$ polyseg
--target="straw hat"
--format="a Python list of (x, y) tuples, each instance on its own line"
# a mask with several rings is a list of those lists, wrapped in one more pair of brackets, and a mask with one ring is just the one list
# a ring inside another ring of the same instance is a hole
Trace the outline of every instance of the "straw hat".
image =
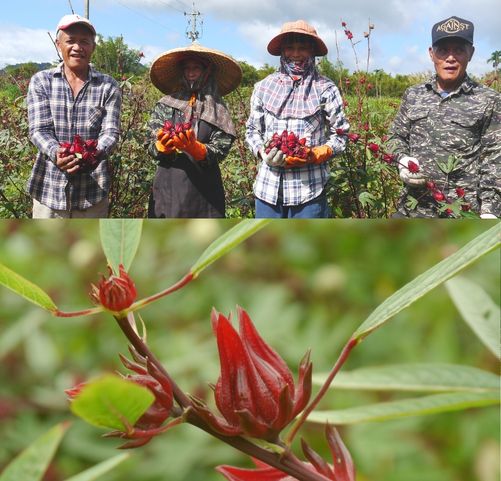
[(281, 56), (282, 44), (284, 38), (287, 34), (294, 33), (306, 35), (312, 38), (315, 44), (314, 56), (323, 56), (327, 54), (328, 50), (323, 40), (319, 37), (314, 27), (313, 27), (303, 20), (296, 20), (298, 21), (288, 22), (283, 25), (279, 34), (272, 39), (269, 43), (267, 49), (270, 54), (276, 56)]
[(198, 43), (194, 43), (189, 46), (170, 50), (157, 57), (153, 62), (150, 69), (150, 77), (153, 84), (161, 91), (166, 94), (171, 94), (179, 90), (182, 85), (181, 79), (182, 75), (180, 68), (180, 62), (188, 57), (198, 57), (204, 63), (210, 62), (214, 67), (214, 75), (219, 91), (222, 96), (227, 94), (237, 88), (241, 81), (242, 77), (242, 71), (240, 65), (231, 57), (222, 52), (204, 47)]

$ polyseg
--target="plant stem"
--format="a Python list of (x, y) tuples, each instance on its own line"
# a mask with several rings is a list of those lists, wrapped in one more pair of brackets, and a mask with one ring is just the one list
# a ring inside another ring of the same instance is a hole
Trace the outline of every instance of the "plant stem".
[(352, 337), (344, 347), (325, 382), (316, 396), (306, 408), (296, 422), (295, 422), (287, 436), (286, 441), (286, 445), (289, 446), (309, 415), (317, 406), (328, 390), (334, 378), (342, 366), (346, 361), (353, 348), (362, 340), (360, 339), (353, 339)]
[(127, 317), (115, 317), (119, 326), (127, 338), (140, 355), (148, 359), (168, 381), (172, 386), (174, 398), (183, 409), (187, 408), (192, 405), (191, 401), (188, 397), (179, 387), (143, 341), (136, 332), (132, 326), (133, 325), (128, 316), (134, 315), (130, 312)]
[(140, 300), (131, 305), (128, 310), (130, 312), (137, 310), (157, 300), (158, 299), (178, 290), (186, 285), (194, 279), (193, 273), (189, 272), (180, 280), (176, 283), (170, 287), (158, 293), (146, 298)]

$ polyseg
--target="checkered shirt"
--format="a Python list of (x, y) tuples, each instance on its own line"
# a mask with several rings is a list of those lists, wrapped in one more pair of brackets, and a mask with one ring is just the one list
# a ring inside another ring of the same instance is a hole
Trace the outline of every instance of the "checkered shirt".
[(108, 164), (104, 159), (93, 172), (68, 174), (59, 169), (55, 163), (56, 155), (60, 142), (72, 142), (74, 135), (78, 134), (84, 139), (98, 139), (98, 149), (102, 151), (105, 158), (117, 143), (120, 129), (121, 92), (117, 82), (111, 77), (101, 73), (90, 67), (88, 79), (75, 98), (63, 72), (63, 63), (57, 67), (39, 72), (33, 76), (30, 82), (27, 99), (30, 139), (39, 151), (27, 185), (27, 190), (33, 198), (52, 209), (62, 210), (85, 209), (95, 204), (107, 196), (110, 184), (110, 177)]
[[(312, 83), (320, 102), (318, 108), (309, 115), (304, 115), (300, 118), (285, 116), (279, 118), (269, 110), (276, 110), (277, 105), (274, 105), (274, 84), (290, 81), (288, 76), (278, 72), (256, 84), (251, 99), (251, 113), (247, 122), (246, 141), (256, 157), (266, 141), (276, 132), (280, 133), (284, 130), (295, 133), (299, 138), (306, 137), (306, 145), (312, 147), (326, 144), (332, 148), (334, 156), (344, 152), (347, 138), (335, 134), (337, 129), (341, 129), (345, 132), (349, 132), (349, 125), (343, 110), (343, 103), (339, 91), (332, 81), (322, 76)], [(283, 182), (283, 205), (300, 205), (308, 202), (321, 194), (329, 177), (328, 161), (319, 165), (309, 164), (303, 167), (284, 168), (280, 167), (271, 167), (262, 161), (254, 186), (254, 193), (257, 198), (271, 204), (276, 205), (278, 200), (280, 183)], [(304, 112), (309, 109), (310, 105), (298, 106), (298, 111)], [(298, 99), (293, 95), (290, 99), (296, 104)], [(277, 98), (276, 103), (282, 102)]]

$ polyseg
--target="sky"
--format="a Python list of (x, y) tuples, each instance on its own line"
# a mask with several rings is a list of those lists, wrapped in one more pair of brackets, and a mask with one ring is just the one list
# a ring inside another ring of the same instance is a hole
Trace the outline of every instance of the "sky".
[[(370, 71), (381, 69), (394, 75), (430, 72), (432, 67), (428, 52), (433, 24), (454, 15), (472, 21), (475, 26), (475, 54), (468, 68), (469, 74), (480, 75), (493, 69), (487, 61), (493, 52), (501, 49), (501, 30), (499, 26), (499, 0), (277, 0), (194, 0), (139, 0), (90, 0), (89, 16), (96, 29), (104, 38), (122, 36), (127, 45), (144, 53), (144, 63), (148, 64), (160, 54), (170, 49), (185, 46), (191, 43), (186, 34), (191, 16), (184, 13), (201, 12), (196, 22), (200, 35), (198, 42), (207, 47), (223, 51), (240, 61), (244, 61), (258, 68), (265, 64), (278, 66), (278, 58), (268, 54), (266, 48), (268, 43), (279, 31), (284, 22), (302, 19), (313, 25), (330, 50), (327, 57), (333, 64), (339, 60), (352, 71), (356, 69), (366, 70), (368, 58)], [(56, 25), (62, 16), (71, 12), (70, 1), (75, 13), (84, 14), (84, 0), (0, 0), (1, 7), (0, 26), (0, 67), (21, 62), (50, 62), (56, 60), (56, 52), (48, 32), (54, 37)], [(356, 44), (354, 48), (346, 37), (341, 22), (346, 22)], [(370, 23), (374, 25), (368, 42), (364, 35)]]

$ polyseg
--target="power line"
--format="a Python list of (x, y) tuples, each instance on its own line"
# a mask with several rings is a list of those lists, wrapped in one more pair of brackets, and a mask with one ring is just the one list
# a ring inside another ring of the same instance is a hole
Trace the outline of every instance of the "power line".
[[(167, 30), (171, 30), (171, 28), (159, 22), (155, 19), (146, 15), (139, 10), (133, 8), (123, 3), (119, 0), (115, 0), (118, 4), (125, 8), (126, 8), (143, 17), (150, 21), (159, 25), (163, 28)], [(185, 13), (183, 12), (181, 11), (181, 13)]]
[[(193, 1), (193, 9), (191, 13), (184, 12), (184, 16), (188, 17), (188, 24), (186, 32), (186, 36), (194, 43), (201, 35), (198, 29), (197, 25), (198, 17), (201, 17), (201, 13), (195, 9), (195, 4)], [(204, 20), (200, 19), (200, 28), (202, 29), (203, 25), (203, 21)], [(189, 29), (191, 25), (191, 30)]]

